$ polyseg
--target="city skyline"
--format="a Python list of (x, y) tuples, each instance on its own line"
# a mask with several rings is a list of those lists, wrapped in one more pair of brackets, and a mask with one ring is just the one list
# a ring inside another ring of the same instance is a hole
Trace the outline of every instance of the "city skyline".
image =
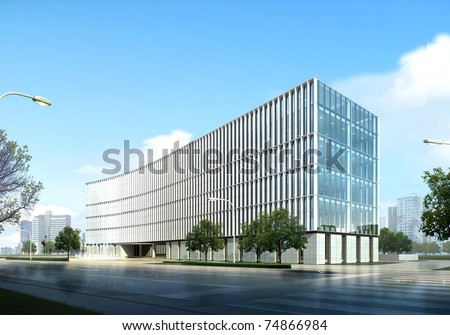
[[(51, 210), (56, 214), (71, 214), (73, 227), (84, 229), (84, 204), (85, 182), (109, 176), (100, 173), (101, 169), (111, 167), (101, 158), (106, 149), (121, 149), (125, 140), (134, 148), (154, 150), (157, 154), (179, 142), (181, 146), (201, 136), (290, 88), (305, 78), (317, 77), (380, 117), (381, 161), (381, 216), (387, 216), (387, 207), (396, 205), (396, 198), (415, 193), (423, 196), (428, 192), (421, 178), (423, 172), (437, 166), (450, 167), (450, 147), (423, 145), (423, 138), (447, 139), (450, 127), (446, 105), (450, 99), (450, 85), (446, 80), (450, 75), (450, 28), (445, 14), (450, 5), (443, 1), (387, 4), (362, 4), (349, 0), (346, 5), (330, 3), (314, 4), (299, 1), (210, 3), (202, 1), (185, 4), (179, 0), (170, 2), (82, 3), (40, 1), (28, 4), (26, 12), (18, 2), (5, 4), (0, 15), (0, 29), (9, 32), (2, 42), (3, 59), (1, 92), (14, 91), (46, 96), (54, 102), (50, 108), (39, 109), (25, 99), (10, 97), (0, 102), (1, 127), (7, 130), (8, 137), (30, 147), (32, 176), (44, 183), (41, 201), (32, 216)], [(15, 228), (6, 226), (0, 236), (0, 247), (17, 245), (21, 237)], [(31, 31), (43, 38), (45, 45), (24, 38)], [(382, 28), (375, 17), (384, 17)]]

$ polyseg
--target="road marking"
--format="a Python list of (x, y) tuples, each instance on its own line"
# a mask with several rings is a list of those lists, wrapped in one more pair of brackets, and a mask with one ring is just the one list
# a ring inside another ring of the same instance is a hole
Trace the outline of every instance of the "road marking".
[(433, 277), (429, 276), (412, 277), (408, 276), (400, 276), (402, 277), (390, 278), (384, 279), (384, 281), (394, 283), (402, 283), (415, 284), (415, 283), (428, 285), (449, 286), (450, 286), (450, 277), (439, 279), (434, 276)]

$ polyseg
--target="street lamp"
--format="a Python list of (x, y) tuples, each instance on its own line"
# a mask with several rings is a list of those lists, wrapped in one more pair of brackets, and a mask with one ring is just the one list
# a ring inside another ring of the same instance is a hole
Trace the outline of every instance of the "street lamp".
[[(233, 263), (236, 263), (236, 222), (234, 222), (233, 227), (234, 232), (233, 233)], [(210, 197), (209, 199), (208, 197), (208, 201), (214, 202), (215, 201), (221, 201), (228, 202), (230, 205), (234, 215), (234, 206), (232, 202), (230, 200), (226, 199)], [(235, 219), (234, 221), (236, 221)]]
[[(15, 95), (20, 96), (31, 99), (32, 100), (39, 105), (42, 106), (46, 107), (51, 106), (52, 103), (51, 100), (41, 96), (33, 96), (25, 94), (18, 92), (8, 92), (1, 95), (0, 96), (0, 100), (1, 100), (5, 97), (11, 95)], [(29, 235), (29, 246), (30, 262), (32, 259), (32, 232), (28, 231), (29, 230), (20, 229), (20, 231), (24, 231), (28, 233)]]
[(47, 107), (51, 105), (52, 104), (51, 100), (41, 96), (33, 96), (17, 92), (10, 92), (0, 95), (0, 100), (7, 96), (12, 95), (16, 95), (28, 98), (32, 100), (36, 103), (41, 106)]
[(439, 140), (435, 139), (425, 139), (422, 141), (426, 144), (444, 145), (450, 145), (450, 142), (446, 141)]

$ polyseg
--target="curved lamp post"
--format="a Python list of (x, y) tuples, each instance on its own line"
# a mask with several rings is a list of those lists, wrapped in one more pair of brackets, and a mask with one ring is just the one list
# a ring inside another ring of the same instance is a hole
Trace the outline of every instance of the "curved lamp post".
[(446, 141), (439, 140), (435, 139), (425, 139), (422, 141), (426, 144), (444, 145), (450, 145), (450, 142)]
[(17, 92), (7, 92), (7, 93), (0, 95), (0, 100), (7, 96), (12, 95), (16, 95), (28, 98), (32, 100), (36, 103), (41, 106), (47, 107), (51, 105), (52, 104), (51, 100), (41, 96), (33, 96)]
[[(236, 222), (234, 222), (233, 227), (234, 232), (233, 233), (233, 263), (236, 263)], [(230, 205), (234, 215), (234, 207), (233, 203), (229, 200), (228, 199), (216, 198), (211, 197), (207, 199), (209, 200), (208, 201), (214, 202), (215, 201), (219, 201), (228, 202)]]
[[(42, 106), (46, 107), (51, 106), (52, 103), (51, 100), (41, 96), (33, 96), (25, 94), (18, 92), (8, 92), (1, 95), (0, 96), (0, 100), (1, 100), (5, 97), (11, 95), (15, 95), (20, 96), (31, 99), (32, 100), (39, 105)], [(29, 242), (30, 242), (29, 246), (29, 250), (30, 262), (32, 259), (32, 244), (33, 246), (32, 239), (32, 232), (22, 229), (20, 229), (20, 231), (24, 231), (29, 233), (29, 238), (30, 236)]]

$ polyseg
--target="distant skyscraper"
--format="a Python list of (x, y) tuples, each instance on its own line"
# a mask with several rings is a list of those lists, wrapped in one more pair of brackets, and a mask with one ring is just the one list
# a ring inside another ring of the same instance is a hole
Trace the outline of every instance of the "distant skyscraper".
[(71, 215), (52, 215), (52, 211), (46, 211), (46, 215), (39, 215), (34, 217), (33, 222), (33, 243), (35, 243), (37, 247), (37, 253), (42, 253), (43, 251), (41, 241), (45, 240), (50, 241), (54, 241), (59, 232), (67, 226), (71, 226)]
[(419, 230), (422, 222), (421, 219), (421, 215), (423, 211), (422, 198), (414, 194), (409, 196), (397, 199), (397, 231), (401, 231), (406, 235), (413, 241), (417, 242), (422, 243), (424, 239), (424, 234)]
[(397, 232), (397, 207), (388, 207), (388, 229), (393, 232)]
[(22, 220), (20, 223), (21, 230), (20, 231), (20, 242), (22, 243), (26, 241), (30, 240), (31, 235), (32, 231), (32, 222), (28, 220)]
[(15, 250), (13, 248), (9, 247), (2, 247), (4, 248), (0, 248), (0, 254), (5, 255), (9, 255), (14, 254)]

